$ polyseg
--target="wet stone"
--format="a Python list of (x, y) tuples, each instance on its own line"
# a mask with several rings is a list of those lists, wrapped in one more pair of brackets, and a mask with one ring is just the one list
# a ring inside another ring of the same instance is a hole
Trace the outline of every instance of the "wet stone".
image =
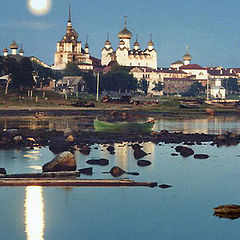
[(152, 165), (151, 164), (151, 162), (147, 160), (138, 160), (137, 163), (138, 166), (143, 166), (141, 167), (146, 166)]
[(88, 164), (95, 165), (105, 166), (109, 164), (109, 160), (107, 159), (102, 158), (100, 159), (92, 159), (87, 161)]
[(205, 154), (195, 154), (194, 157), (196, 159), (205, 159), (209, 158), (209, 155)]

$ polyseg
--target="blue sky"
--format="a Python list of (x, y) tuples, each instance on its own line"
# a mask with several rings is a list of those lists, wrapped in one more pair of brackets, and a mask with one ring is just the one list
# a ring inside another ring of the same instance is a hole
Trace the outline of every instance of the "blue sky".
[(240, 67), (240, 0), (180, 0), (176, 1), (172, 0), (92, 0), (85, 1), (81, 0), (53, 0), (51, 11), (47, 15), (41, 16), (36, 16), (30, 13), (27, 8), (27, 0), (12, 0), (10, 1), (1, 1), (0, 5), (1, 11), (0, 34), (0, 47), (1, 51), (5, 46), (9, 46), (14, 38), (18, 44), (22, 43), (25, 51), (26, 56), (34, 55), (49, 64), (53, 64), (54, 53), (56, 49), (56, 42), (60, 40), (65, 32), (68, 16), (68, 5), (71, 4), (72, 8), (72, 22), (74, 27), (80, 35), (79, 39), (85, 44), (86, 36), (88, 36), (91, 56), (100, 57), (102, 48), (108, 32), (113, 46), (116, 47), (118, 43), (117, 33), (123, 28), (123, 16), (128, 15), (127, 25), (129, 30), (133, 33), (132, 44), (135, 40), (135, 35), (138, 34), (138, 38), (141, 48), (145, 48), (152, 32), (155, 47), (158, 52), (158, 67), (167, 67), (173, 62), (180, 59), (185, 53), (187, 43), (189, 46), (189, 51), (193, 58), (191, 63), (195, 63), (205, 66), (216, 66), (221, 65), (225, 67)]

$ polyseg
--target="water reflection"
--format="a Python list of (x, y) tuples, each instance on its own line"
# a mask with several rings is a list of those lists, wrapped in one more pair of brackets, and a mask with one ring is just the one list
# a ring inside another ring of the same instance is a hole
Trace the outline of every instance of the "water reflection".
[[(240, 119), (236, 116), (209, 116), (192, 119), (177, 118), (169, 117), (165, 118), (160, 116), (154, 116), (154, 118), (150, 117), (149, 116), (148, 120), (157, 119), (153, 129), (155, 131), (159, 131), (163, 129), (168, 130), (172, 132), (174, 131), (188, 133), (200, 132), (201, 133), (209, 133), (214, 134), (221, 133), (227, 131), (237, 132), (240, 133)], [(15, 118), (0, 118), (0, 126), (6, 129), (17, 128), (42, 129), (57, 130), (66, 131), (75, 130), (94, 131), (93, 125), (93, 121), (96, 116), (92, 115), (83, 115), (79, 116), (53, 117), (35, 118), (31, 117)]]
[(28, 186), (30, 187), (26, 187), (25, 194), (25, 205), (24, 203), (25, 211), (25, 230), (27, 238), (27, 240), (44, 240), (44, 230), (45, 226), (44, 217), (44, 207), (43, 196), (42, 187), (36, 186)]

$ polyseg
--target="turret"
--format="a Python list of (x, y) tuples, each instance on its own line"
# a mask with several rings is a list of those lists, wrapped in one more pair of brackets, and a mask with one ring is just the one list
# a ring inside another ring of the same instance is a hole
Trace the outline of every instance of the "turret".
[(151, 36), (149, 43), (148, 41), (148, 50), (151, 51), (154, 49), (154, 44), (152, 40), (152, 33)]
[(137, 34), (136, 36), (136, 40), (134, 44), (134, 50), (139, 50), (140, 44), (138, 43)]
[(6, 46), (3, 51), (3, 53), (4, 57), (8, 56), (8, 50)]
[(125, 15), (124, 19), (125, 17), (124, 24), (124, 29), (118, 33), (118, 37), (119, 39), (124, 41), (125, 43), (126, 48), (130, 49), (130, 40), (132, 37), (132, 33), (127, 29), (127, 25), (126, 20), (127, 17)]
[(21, 43), (21, 48), (19, 52), (20, 56), (23, 56), (24, 55), (24, 51)]
[(191, 64), (190, 63), (190, 62), (192, 59), (191, 55), (189, 53), (189, 48), (187, 45), (186, 49), (186, 53), (183, 57), (182, 59), (184, 64), (185, 65)]
[(17, 42), (16, 44), (15, 39), (12, 44), (9, 46), (12, 51), (12, 55), (17, 55), (17, 51), (18, 47)]

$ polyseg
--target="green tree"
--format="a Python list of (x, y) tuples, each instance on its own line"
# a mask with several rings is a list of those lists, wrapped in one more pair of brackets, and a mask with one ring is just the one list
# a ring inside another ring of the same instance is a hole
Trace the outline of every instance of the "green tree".
[(149, 85), (148, 81), (144, 78), (142, 79), (138, 82), (138, 89), (142, 91), (146, 94), (147, 94), (149, 86)]
[(90, 93), (91, 94), (95, 94), (96, 92), (96, 78), (92, 71), (88, 72), (83, 72), (82, 75), (83, 79), (85, 83), (85, 88), (86, 92)]
[(159, 92), (163, 90), (164, 86), (165, 85), (161, 82), (154, 82), (154, 86), (155, 85), (153, 89), (151, 90), (158, 91), (159, 91)]
[(17, 86), (21, 89), (23, 88), (32, 89), (35, 84), (36, 84), (33, 78), (33, 68), (32, 63), (30, 59), (26, 57), (22, 57), (19, 63), (20, 67), (20, 77), (19, 86)]
[(51, 68), (47, 68), (38, 63), (39, 62), (33, 61), (32, 64), (35, 75), (36, 73), (37, 87), (46, 86), (48, 86), (51, 79), (55, 78), (56, 79), (54, 72)]
[(75, 63), (69, 62), (68, 64), (67, 62), (66, 68), (64, 70), (63, 74), (66, 76), (82, 76), (82, 71), (79, 69), (77, 64)]
[(108, 90), (123, 92), (130, 91), (136, 91), (137, 87), (137, 81), (132, 75), (127, 72), (120, 71), (114, 72), (110, 72), (102, 76), (101, 83), (101, 89)]
[(204, 88), (201, 83), (197, 82), (193, 82), (190, 87), (188, 91), (184, 94), (182, 95), (186, 96), (190, 96), (195, 97), (200, 95), (205, 90), (205, 86)]
[(239, 86), (236, 78), (227, 78), (229, 79), (224, 79), (223, 82), (223, 86), (229, 94), (238, 93), (239, 91)]

